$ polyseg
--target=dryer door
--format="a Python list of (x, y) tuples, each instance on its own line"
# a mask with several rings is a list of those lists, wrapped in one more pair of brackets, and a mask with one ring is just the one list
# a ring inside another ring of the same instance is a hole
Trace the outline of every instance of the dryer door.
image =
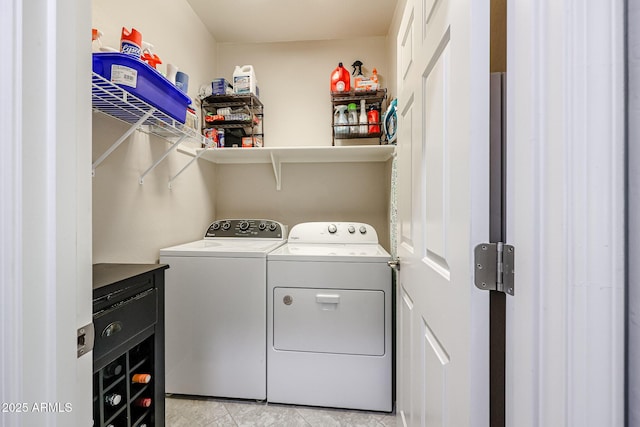
[(385, 295), (383, 291), (363, 290), (296, 288), (274, 288), (273, 311), (273, 345), (276, 350), (380, 356), (385, 354)]

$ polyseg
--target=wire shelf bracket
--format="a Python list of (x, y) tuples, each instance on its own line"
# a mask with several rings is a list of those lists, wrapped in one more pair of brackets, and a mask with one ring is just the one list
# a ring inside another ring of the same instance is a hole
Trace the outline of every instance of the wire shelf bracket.
[[(92, 176), (95, 176), (96, 168), (136, 130), (160, 137), (172, 144), (151, 166), (140, 175), (138, 183), (143, 184), (145, 177), (154, 169), (172, 152), (181, 144), (188, 139), (196, 141), (207, 147), (213, 143), (210, 139), (198, 134), (195, 130), (179, 122), (96, 73), (92, 73), (92, 107), (94, 111), (101, 113), (131, 125), (124, 134), (115, 141), (92, 165)], [(198, 155), (192, 160), (177, 174), (168, 182), (171, 189), (171, 182), (200, 156)]]

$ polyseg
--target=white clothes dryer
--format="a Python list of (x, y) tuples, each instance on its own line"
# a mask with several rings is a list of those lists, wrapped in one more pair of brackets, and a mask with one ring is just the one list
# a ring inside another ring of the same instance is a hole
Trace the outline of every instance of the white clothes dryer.
[(268, 253), (286, 242), (286, 227), (277, 221), (256, 219), (248, 220), (231, 219), (213, 222), (207, 229), (204, 239), (160, 250), (160, 262), (170, 266), (165, 275), (166, 294), (165, 298), (166, 380), (166, 393), (266, 400), (266, 265)]
[(341, 222), (314, 222), (298, 224), (289, 231), (288, 243), (268, 254), (267, 276), (268, 292), (267, 400), (271, 402), (380, 411), (392, 411), (392, 275), (388, 263), (390, 255), (379, 245), (376, 230), (368, 224)]

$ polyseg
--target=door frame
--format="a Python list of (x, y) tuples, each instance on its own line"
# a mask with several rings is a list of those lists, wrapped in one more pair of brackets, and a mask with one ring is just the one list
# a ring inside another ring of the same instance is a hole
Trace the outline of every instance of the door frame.
[(506, 418), (508, 426), (573, 425), (623, 425), (624, 417), (624, 13), (624, 1), (602, 2), (578, 2), (571, 0), (544, 0), (533, 2), (509, 1), (507, 7), (507, 243), (515, 245), (515, 296), (507, 297)]
[[(626, 117), (627, 121), (626, 162), (627, 184), (626, 194), (627, 200), (627, 259), (632, 260), (638, 259), (640, 252), (640, 199), (639, 194), (640, 180), (640, 123), (636, 120), (640, 106), (638, 96), (640, 85), (640, 61), (638, 60), (640, 51), (640, 26), (638, 22), (640, 15), (640, 8), (634, 5), (634, 1), (626, 0), (626, 60), (627, 106)], [(637, 321), (638, 311), (640, 307), (640, 265), (636, 263), (627, 263), (626, 304), (626, 387), (626, 425), (630, 427), (640, 427), (640, 409), (637, 405), (640, 394), (640, 326)]]
[(92, 352), (77, 359), (77, 329), (92, 322), (91, 215), (91, 108), (90, 100), (91, 2), (73, 0), (35, 1), (8, 0), (0, 4), (0, 31), (2, 35), (0, 76), (8, 89), (0, 100), (1, 141), (0, 196), (0, 231), (3, 236), (0, 251), (0, 295), (2, 302), (0, 313), (0, 369), (2, 402), (14, 405), (0, 415), (0, 424), (28, 426), (53, 425), (92, 425)]

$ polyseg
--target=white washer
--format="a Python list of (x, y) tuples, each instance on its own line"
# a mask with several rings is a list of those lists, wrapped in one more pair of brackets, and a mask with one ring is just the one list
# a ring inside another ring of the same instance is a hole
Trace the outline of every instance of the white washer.
[(368, 224), (340, 222), (315, 222), (298, 224), (289, 231), (288, 243), (269, 254), (267, 270), (268, 298), (267, 400), (271, 402), (382, 411), (392, 411), (392, 276), (388, 263), (390, 255), (379, 245), (375, 229)]
[(268, 253), (286, 242), (286, 229), (281, 223), (269, 220), (231, 220), (214, 221), (207, 230), (204, 239), (160, 250), (160, 262), (171, 266), (165, 273), (166, 392), (171, 393), (262, 400), (266, 400), (266, 265)]

